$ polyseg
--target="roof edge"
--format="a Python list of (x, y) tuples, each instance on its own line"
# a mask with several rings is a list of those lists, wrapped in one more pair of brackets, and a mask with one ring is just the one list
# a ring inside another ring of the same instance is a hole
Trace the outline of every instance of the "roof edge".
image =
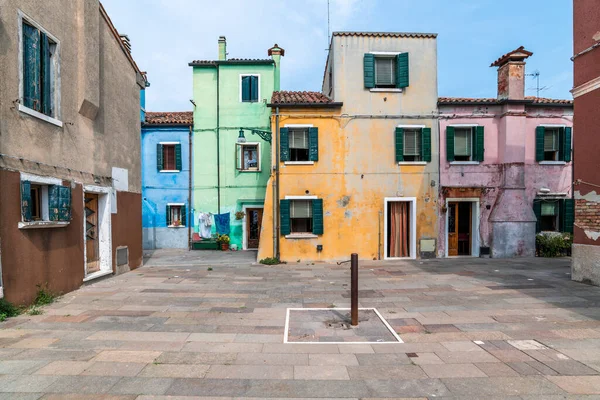
[(297, 107), (318, 108), (339, 108), (343, 106), (343, 102), (332, 102), (328, 103), (267, 103), (267, 107)]
[(436, 38), (437, 38), (438, 33), (418, 32), (387, 32), (365, 31), (334, 31), (331, 36), (385, 36), (408, 37)]

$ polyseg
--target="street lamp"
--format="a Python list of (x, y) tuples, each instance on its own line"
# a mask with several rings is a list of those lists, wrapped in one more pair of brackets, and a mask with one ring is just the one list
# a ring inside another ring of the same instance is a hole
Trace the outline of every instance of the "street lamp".
[(252, 134), (256, 134), (257, 135), (262, 139), (268, 142), (269, 143), (271, 143), (272, 136), (272, 132), (268, 131), (250, 128), (240, 128), (239, 133), (239, 135), (237, 139), (237, 143), (245, 143), (246, 139), (244, 133), (244, 129), (249, 130)]
[(246, 142), (246, 138), (245, 138), (243, 129), (240, 129), (239, 131), (239, 135), (237, 139), (237, 143), (244, 143)]

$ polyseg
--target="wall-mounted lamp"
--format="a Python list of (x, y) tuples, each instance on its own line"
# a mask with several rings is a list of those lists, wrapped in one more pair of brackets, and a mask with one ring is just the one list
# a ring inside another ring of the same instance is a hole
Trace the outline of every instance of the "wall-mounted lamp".
[(237, 139), (238, 144), (239, 143), (245, 143), (246, 139), (244, 135), (244, 129), (249, 130), (252, 134), (256, 134), (257, 135), (262, 139), (268, 142), (269, 143), (271, 143), (272, 133), (273, 132), (256, 129), (248, 128), (240, 128), (239, 135)]
[(239, 131), (239, 135), (237, 139), (237, 143), (244, 143), (246, 142), (246, 138), (245, 138), (243, 129), (240, 129)]

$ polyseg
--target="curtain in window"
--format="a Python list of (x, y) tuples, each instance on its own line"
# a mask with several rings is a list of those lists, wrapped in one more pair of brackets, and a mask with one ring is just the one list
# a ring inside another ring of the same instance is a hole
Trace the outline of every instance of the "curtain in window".
[(558, 132), (555, 130), (546, 130), (544, 136), (544, 151), (556, 151), (558, 148)]
[(390, 227), (389, 250), (389, 257), (409, 257), (409, 219), (408, 215), (409, 207), (409, 202), (389, 202), (390, 212)]
[(416, 131), (414, 130), (410, 131), (405, 129), (404, 134), (404, 155), (417, 156), (421, 154), (421, 138), (422, 136), (420, 131)]
[(290, 218), (312, 218), (312, 200), (295, 200), (291, 201), (290, 214)]
[(244, 168), (257, 168), (258, 166), (257, 153), (257, 147), (255, 146), (244, 146), (244, 156)]
[(463, 129), (455, 129), (455, 139), (454, 152), (455, 156), (470, 156), (472, 147), (472, 135), (471, 130)]
[(376, 85), (393, 85), (395, 81), (395, 67), (394, 58), (376, 58), (375, 69)]
[(556, 214), (556, 203), (544, 202), (541, 205), (541, 215), (544, 216), (555, 216)]
[(308, 132), (305, 130), (293, 130), (289, 132), (289, 148), (308, 149)]

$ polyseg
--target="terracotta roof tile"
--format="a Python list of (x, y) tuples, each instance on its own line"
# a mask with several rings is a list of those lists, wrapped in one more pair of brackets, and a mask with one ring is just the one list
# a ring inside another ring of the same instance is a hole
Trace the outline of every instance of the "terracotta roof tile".
[(511, 59), (513, 59), (517, 61), (521, 61), (527, 58), (533, 54), (533, 53), (524, 49), (524, 46), (520, 46), (520, 47), (514, 50), (503, 55), (490, 65), (490, 67), (499, 66), (504, 64)]
[(352, 32), (348, 31), (346, 32), (333, 32), (333, 36), (356, 36), (379, 37), (398, 37), (421, 38), (436, 38), (438, 34), (432, 33), (424, 33), (402, 32)]
[(533, 100), (533, 103), (536, 104), (573, 104), (573, 100), (561, 99), (539, 98), (538, 98), (534, 96), (526, 96), (525, 99), (528, 100)]
[(189, 125), (193, 124), (193, 111), (186, 111), (182, 112), (145, 112), (145, 125)]
[[(438, 104), (501, 104), (502, 102), (495, 98), (473, 98), (451, 97), (439, 97), (438, 100)], [(574, 101), (562, 99), (538, 98), (534, 96), (526, 96), (524, 100), (530, 101), (534, 104), (546, 104), (551, 105), (555, 104), (560, 105), (572, 105)]]
[(195, 60), (187, 64), (191, 66), (198, 65), (205, 65), (226, 64), (273, 64), (274, 60), (270, 58), (266, 59), (255, 59), (235, 58), (231, 58), (226, 60)]
[(271, 101), (272, 104), (335, 104), (331, 99), (320, 92), (308, 91), (277, 91), (273, 93)]

